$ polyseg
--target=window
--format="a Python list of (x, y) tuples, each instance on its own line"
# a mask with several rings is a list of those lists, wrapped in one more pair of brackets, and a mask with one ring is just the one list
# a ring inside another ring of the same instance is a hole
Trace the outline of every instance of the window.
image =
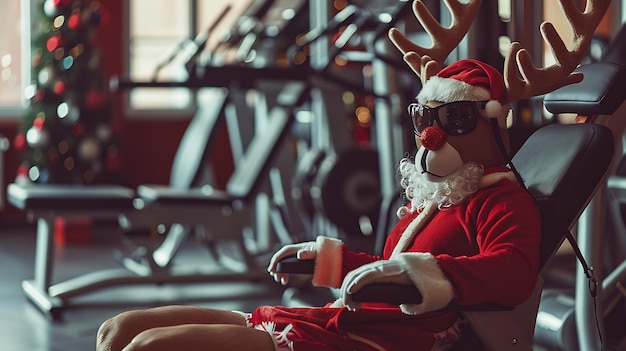
[[(30, 47), (28, 19), (29, 11), (29, 0), (23, 0), (21, 1), (3, 1), (0, 5), (0, 31), (2, 38), (0, 41), (0, 113), (6, 115), (13, 111), (18, 111), (23, 108), (24, 102), (24, 88), (29, 80), (29, 68), (27, 64), (29, 62), (26, 58), (30, 57)], [(21, 19), (15, 22), (15, 18)]]
[[(155, 78), (161, 81), (184, 81), (186, 77), (184, 67), (173, 62), (160, 70), (158, 77), (154, 77), (159, 63), (167, 52), (175, 49), (179, 43), (190, 36), (191, 29), (189, 25), (190, 10), (189, 2), (181, 1), (172, 2), (165, 0), (131, 0), (129, 11), (130, 16), (129, 37), (129, 78), (134, 81), (148, 81)], [(180, 109), (189, 107), (190, 101), (190, 95), (187, 89), (179, 88), (174, 89), (166, 88), (147, 88), (143, 89), (131, 89), (130, 94), (131, 109)]]
[[(132, 81), (145, 82), (154, 80), (161, 82), (184, 82), (188, 76), (185, 64), (197, 47), (194, 41), (196, 34), (205, 32), (217, 21), (220, 25), (214, 28), (207, 44), (207, 48), (216, 47), (225, 30), (231, 28), (240, 16), (251, 4), (252, 0), (197, 0), (183, 1), (157, 0), (130, 0), (129, 5), (129, 69), (128, 76)], [(192, 107), (193, 101), (193, 92), (185, 88), (136, 88), (129, 91), (129, 102), (131, 110), (180, 110)]]

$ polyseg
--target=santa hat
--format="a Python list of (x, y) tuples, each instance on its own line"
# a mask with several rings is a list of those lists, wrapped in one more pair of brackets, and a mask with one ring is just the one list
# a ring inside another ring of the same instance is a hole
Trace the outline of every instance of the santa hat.
[(506, 88), (503, 76), (497, 69), (483, 62), (469, 59), (466, 59), (455, 62), (443, 69), (436, 75), (427, 80), (417, 97), (418, 102), (424, 104), (428, 101), (437, 101), (446, 103), (458, 101), (489, 101), (485, 107), (486, 117), (506, 119), (506, 114), (503, 115), (502, 105), (506, 104)]

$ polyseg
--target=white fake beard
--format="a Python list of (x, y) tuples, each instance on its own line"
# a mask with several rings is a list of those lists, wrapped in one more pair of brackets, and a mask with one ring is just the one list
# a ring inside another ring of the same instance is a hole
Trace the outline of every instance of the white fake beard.
[(479, 189), (479, 182), (485, 169), (479, 164), (473, 162), (465, 163), (451, 175), (439, 182), (433, 182), (427, 179), (427, 173), (421, 173), (416, 166), (414, 162), (407, 158), (400, 160), (399, 168), (399, 172), (401, 176), (401, 186), (405, 190), (404, 195), (411, 205), (410, 209), (407, 205), (399, 207), (397, 214), (400, 219), (407, 214), (423, 209), (428, 201), (437, 204), (439, 209), (445, 208), (462, 203), (466, 199), (473, 194)]

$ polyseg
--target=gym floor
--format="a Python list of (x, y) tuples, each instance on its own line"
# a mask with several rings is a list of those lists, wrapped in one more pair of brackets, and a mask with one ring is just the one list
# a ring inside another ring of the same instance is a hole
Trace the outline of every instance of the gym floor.
[[(140, 309), (163, 305), (180, 304), (249, 311), (257, 306), (281, 304), (284, 288), (269, 277), (265, 280), (254, 282), (228, 282), (197, 284), (146, 285), (109, 288), (71, 299), (71, 306), (64, 309), (59, 318), (53, 320), (41, 312), (28, 301), (21, 291), (21, 280), (33, 278), (35, 243), (35, 225), (0, 225), (0, 350), (15, 351), (72, 351), (95, 350), (95, 332), (104, 320), (118, 313), (132, 309)], [(54, 278), (55, 282), (100, 269), (119, 268), (119, 264), (112, 258), (114, 250), (122, 247), (121, 241), (122, 235), (118, 228), (110, 223), (94, 227), (88, 244), (65, 244), (56, 248)], [(182, 264), (202, 263), (207, 255), (203, 248), (192, 241), (185, 246), (178, 262)], [(618, 339), (614, 339), (615, 331), (605, 334), (606, 345), (615, 345), (623, 338), (622, 321), (608, 325), (618, 329)], [(309, 291), (318, 301), (321, 297), (327, 301), (333, 297), (323, 296), (329, 292), (315, 289)], [(576, 265), (575, 259), (567, 259), (564, 269), (570, 272)], [(607, 347), (606, 350), (626, 350), (626, 344), (615, 347)], [(556, 269), (550, 281), (561, 275)], [(547, 351), (539, 347), (538, 351)]]
[[(72, 305), (64, 309), (59, 318), (53, 320), (42, 313), (26, 299), (21, 290), (21, 280), (33, 278), (35, 243), (35, 225), (2, 225), (0, 229), (0, 349), (10, 351), (53, 351), (95, 350), (95, 334), (102, 321), (122, 311), (162, 305), (180, 304), (249, 311), (257, 305), (280, 303), (283, 288), (269, 277), (261, 282), (231, 282), (227, 283), (130, 286), (109, 288), (72, 299)], [(100, 225), (93, 229), (90, 244), (67, 244), (56, 249), (55, 274), (54, 281), (70, 278), (94, 270), (119, 267), (112, 254), (115, 249), (121, 247), (119, 230), (111, 225)], [(197, 246), (189, 245), (183, 257), (187, 260), (203, 260)]]

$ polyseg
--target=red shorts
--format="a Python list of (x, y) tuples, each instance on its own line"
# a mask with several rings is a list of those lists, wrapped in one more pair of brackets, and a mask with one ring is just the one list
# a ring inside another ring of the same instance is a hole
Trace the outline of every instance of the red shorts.
[(274, 337), (277, 351), (289, 350), (294, 351), (375, 351), (434, 350), (446, 350), (459, 339), (462, 323), (457, 313), (438, 312), (415, 316), (404, 314), (396, 307), (364, 307), (352, 313), (345, 308), (291, 308), (279, 306), (262, 306), (246, 316), (248, 326), (265, 331)]

